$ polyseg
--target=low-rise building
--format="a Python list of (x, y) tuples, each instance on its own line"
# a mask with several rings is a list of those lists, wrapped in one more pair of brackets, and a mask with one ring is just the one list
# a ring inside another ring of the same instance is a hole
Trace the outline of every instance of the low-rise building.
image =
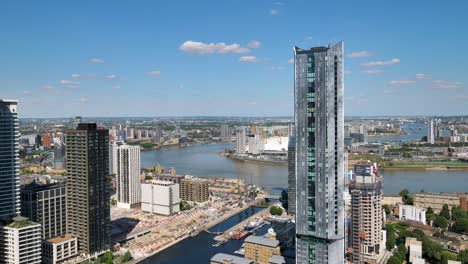
[(425, 263), (424, 259), (422, 259), (422, 242), (417, 240), (416, 238), (411, 237), (407, 237), (405, 242), (405, 246), (407, 250), (409, 258), (409, 263), (417, 264), (421, 263)]
[(223, 253), (218, 253), (211, 258), (210, 263), (211, 264), (253, 264), (255, 263), (251, 260), (241, 257), (231, 255)]
[(78, 255), (78, 243), (77, 238), (71, 236), (68, 234), (66, 235), (49, 239), (43, 242), (42, 257), (43, 255), (43, 263), (48, 264), (55, 264), (62, 263), (65, 261)]
[(403, 201), (401, 196), (397, 194), (384, 194), (382, 197), (382, 205), (396, 206), (397, 205), (403, 204)]
[(154, 214), (171, 215), (180, 211), (180, 202), (179, 185), (172, 182), (164, 181), (150, 180), (143, 184), (142, 185), (142, 192), (141, 207), (142, 211), (148, 212)]
[(270, 258), (269, 263), (270, 264), (285, 264), (286, 262), (284, 257), (282, 256), (276, 255), (274, 255)]
[(5, 226), (0, 227), (0, 245), (8, 245), (4, 248), (4, 252), (0, 252), (0, 263), (11, 264), (37, 264), (41, 263), (41, 247), (42, 243), (41, 238), (41, 225), (31, 221), (24, 217), (18, 216), (12, 219), (14, 220)]
[[(431, 207), (435, 213), (439, 213), (444, 205), (447, 204), (450, 210), (455, 206), (459, 206), (466, 207), (467, 194), (463, 193), (443, 193), (439, 194), (427, 193), (418, 193), (413, 195), (413, 204), (418, 207), (427, 208)], [(465, 210), (468, 208), (464, 208)]]
[(270, 258), (274, 255), (281, 255), (280, 250), (279, 241), (267, 238), (256, 236), (250, 236), (245, 239), (245, 258), (252, 260), (256, 263), (263, 264), (270, 264)]
[(181, 194), (181, 199), (185, 201), (197, 203), (203, 203), (209, 201), (209, 191), (208, 189), (209, 183), (207, 180), (193, 177), (187, 175), (186, 178), (181, 180), (181, 184), (180, 188)]
[(423, 208), (418, 207), (410, 205), (399, 205), (399, 219), (402, 220), (407, 220), (419, 222), (425, 224), (426, 222), (426, 218), (425, 213), (426, 215), (426, 210)]
[(160, 181), (167, 181), (172, 182), (176, 184), (181, 184), (181, 180), (185, 178), (185, 176), (181, 175), (163, 174), (155, 174), (157, 175), (153, 176), (154, 179)]

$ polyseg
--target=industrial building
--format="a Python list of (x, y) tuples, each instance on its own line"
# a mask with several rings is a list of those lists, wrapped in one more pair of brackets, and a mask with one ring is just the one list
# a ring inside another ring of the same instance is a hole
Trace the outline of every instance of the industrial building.
[(344, 98), (343, 69), (343, 62), (344, 44), (341, 42), (333, 46), (317, 47), (306, 49), (294, 48), (295, 90), (295, 121), (296, 153), (296, 262), (321, 264), (328, 263), (341, 263), (344, 259), (344, 238), (345, 234), (344, 225), (344, 115), (343, 102)]
[(142, 211), (148, 212), (152, 214), (171, 215), (180, 211), (180, 203), (179, 184), (167, 181), (150, 180), (141, 185), (142, 191), (141, 203), (141, 207)]

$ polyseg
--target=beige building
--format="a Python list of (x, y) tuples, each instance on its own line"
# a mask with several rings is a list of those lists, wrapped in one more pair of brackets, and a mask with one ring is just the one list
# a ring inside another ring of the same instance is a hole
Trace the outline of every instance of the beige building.
[(59, 237), (52, 238), (44, 241), (42, 253), (43, 259), (43, 263), (48, 264), (53, 264), (62, 263), (69, 259), (78, 255), (78, 243), (77, 238), (71, 236), (67, 234), (67, 235)]
[(279, 241), (267, 238), (255, 236), (250, 236), (245, 239), (245, 258), (252, 260), (256, 263), (261, 264), (270, 264), (270, 258), (274, 255), (279, 255), (281, 254), (279, 245)]
[(414, 206), (425, 208), (431, 207), (435, 213), (439, 213), (441, 211), (444, 204), (447, 204), (450, 209), (455, 206), (461, 206), (464, 199), (466, 201), (467, 194), (449, 193), (434, 194), (428, 193), (418, 193), (413, 195), (413, 200)]
[(209, 193), (208, 186), (209, 184), (207, 180), (187, 176), (185, 179), (181, 179), (180, 190), (180, 194), (181, 200), (190, 202), (201, 203), (205, 202), (209, 200)]
[(386, 205), (393, 206), (403, 204), (403, 201), (401, 196), (397, 194), (388, 194), (382, 196), (382, 205)]

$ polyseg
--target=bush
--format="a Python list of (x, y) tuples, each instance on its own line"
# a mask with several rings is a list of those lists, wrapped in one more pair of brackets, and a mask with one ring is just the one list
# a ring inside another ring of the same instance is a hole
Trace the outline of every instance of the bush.
[(446, 229), (448, 225), (448, 221), (445, 217), (441, 216), (437, 216), (434, 222), (434, 224), (436, 227), (440, 227), (441, 228)]
[(273, 215), (278, 215), (278, 216), (282, 214), (283, 212), (283, 211), (280, 207), (276, 206), (272, 206), (270, 209), (270, 214)]

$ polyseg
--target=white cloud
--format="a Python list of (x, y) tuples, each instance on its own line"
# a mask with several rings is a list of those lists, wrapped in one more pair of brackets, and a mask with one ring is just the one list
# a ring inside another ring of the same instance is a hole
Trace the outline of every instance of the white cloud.
[(256, 40), (253, 40), (249, 42), (247, 46), (250, 48), (255, 49), (260, 47), (261, 46), (261, 42)]
[(243, 47), (236, 43), (230, 44), (230, 45), (223, 43), (212, 43), (204, 44), (206, 43), (191, 41), (191, 40), (183, 43), (179, 48), (181, 50), (188, 53), (201, 55), (208, 54), (213, 54), (218, 53), (216, 54), (237, 53), (246, 53), (250, 52), (250, 49)]
[(159, 71), (152, 71), (147, 74), (154, 77), (156, 77), (160, 76), (161, 72)]
[(242, 56), (239, 58), (239, 62), (253, 63), (258, 62), (259, 62), (259, 59), (255, 56)]
[(383, 93), (387, 95), (390, 94), (394, 94), (394, 91), (386, 90), (384, 90)]
[(121, 89), (121, 86), (117, 85), (115, 86), (113, 86), (112, 89)]
[(433, 77), (430, 75), (421, 73), (417, 73), (416, 75), (416, 79), (419, 80), (431, 79)]
[(412, 84), (416, 82), (416, 80), (408, 79), (401, 79), (399, 80), (393, 80), (388, 83), (391, 85), (399, 85)]
[(363, 58), (372, 56), (372, 53), (368, 51), (360, 51), (356, 52), (353, 52), (347, 55), (347, 57), (352, 59), (353, 58)]
[(76, 85), (80, 83), (78, 82), (68, 80), (60, 80), (60, 81), (59, 83), (63, 85)]
[(286, 68), (282, 66), (272, 66), (272, 68), (270, 69), (275, 70), (283, 70)]
[(284, 5), (284, 3), (279, 1), (275, 2), (274, 1), (274, 5), (280, 6)]
[(97, 58), (92, 58), (88, 61), (91, 63), (100, 64), (104, 63), (104, 60)]
[(310, 36), (308, 36), (304, 38), (306, 39), (304, 40), (310, 40), (314, 39)]
[(434, 88), (443, 89), (456, 89), (463, 88), (463, 83), (459, 82), (454, 82), (442, 80), (435, 80), (432, 82)]
[(399, 64), (401, 59), (395, 58), (388, 61), (374, 61), (361, 64), (363, 66), (369, 67), (380, 66), (385, 66)]
[(85, 103), (89, 101), (87, 97), (82, 97), (79, 99), (80, 103)]
[(369, 69), (371, 70), (366, 70), (362, 72), (362, 73), (370, 75), (374, 75), (383, 74), (384, 72), (383, 70), (373, 69)]
[(276, 15), (280, 12), (278, 10), (274, 9), (272, 10), (270, 10), (270, 14), (272, 15)]
[(250, 105), (255, 105), (258, 103), (256, 101), (252, 101), (247, 103)]
[(289, 64), (294, 64), (294, 58), (290, 58), (288, 61)]
[(72, 74), (71, 77), (77, 79), (89, 79), (94, 78), (97, 76), (93, 74)]
[(123, 77), (117, 76), (113, 74), (109, 75), (103, 77), (108, 80), (120, 81), (124, 81), (127, 80)]
[(344, 70), (344, 74), (347, 75), (353, 74), (352, 73), (352, 71), (350, 70)]
[(23, 91), (24, 96), (25, 95), (30, 94), (30, 91), (24, 90), (26, 91)]
[(42, 89), (50, 90), (48, 91), (53, 90), (54, 90), (54, 87), (50, 85), (46, 85), (42, 87), (44, 88)]
[(65, 85), (62, 87), (70, 89), (75, 89), (79, 87), (80, 86), (74, 85)]

